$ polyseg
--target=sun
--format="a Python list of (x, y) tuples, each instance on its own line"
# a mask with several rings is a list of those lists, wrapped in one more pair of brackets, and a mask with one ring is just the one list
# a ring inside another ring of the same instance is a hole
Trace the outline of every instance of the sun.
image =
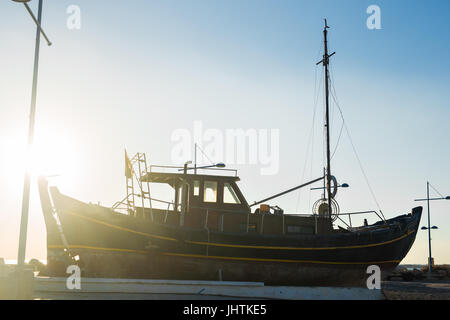
[(77, 168), (77, 164), (75, 160), (76, 143), (68, 136), (60, 132), (53, 132), (44, 130), (40, 130), (36, 132), (31, 150), (28, 147), (26, 132), (15, 132), (0, 138), (0, 149), (2, 155), (0, 159), (0, 175), (3, 180), (7, 182), (12, 182), (18, 180), (22, 181), (24, 175), (26, 171), (30, 172), (33, 178), (40, 176), (58, 176), (66, 174), (70, 168), (71, 175)]

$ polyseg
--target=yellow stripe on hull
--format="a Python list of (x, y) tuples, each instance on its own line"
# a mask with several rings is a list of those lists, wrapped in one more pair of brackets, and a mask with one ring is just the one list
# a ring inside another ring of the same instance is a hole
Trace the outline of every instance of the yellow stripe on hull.
[(277, 259), (257, 258), (235, 257), (213, 256), (197, 255), (189, 254), (167, 253), (162, 253), (169, 256), (190, 257), (194, 258), (215, 259), (231, 260), (242, 261), (246, 261), (269, 262), (273, 262), (296, 263), (321, 264), (346, 265), (374, 265), (390, 263), (400, 263), (400, 260), (393, 260), (373, 262), (331, 262), (325, 261), (303, 260), (295, 260)]
[(215, 243), (202, 242), (190, 241), (184, 241), (187, 243), (212, 246), (227, 247), (241, 248), (258, 249), (282, 250), (333, 250), (348, 249), (352, 249), (372, 247), (384, 245), (396, 242), (408, 236), (415, 231), (410, 231), (405, 234), (395, 239), (384, 242), (372, 244), (352, 246), (332, 247), (318, 247), (314, 248), (300, 247), (291, 247), (269, 246), (262, 246), (242, 245), (238, 245)]
[[(374, 265), (390, 263), (400, 263), (400, 260), (377, 261), (375, 262), (337, 262), (306, 260), (298, 260), (276, 259), (258, 258), (236, 257), (214, 256), (187, 254), (173, 253), (165, 252), (161, 254), (168, 256), (185, 257), (195, 258), (228, 260), (241, 261), (269, 262), (295, 263), (314, 264), (321, 264), (344, 265)], [(123, 249), (115, 248), (106, 248), (89, 246), (81, 245), (70, 245), (68, 249), (86, 249), (103, 251), (122, 252), (137, 253), (142, 254), (146, 254), (149, 252), (142, 250)], [(48, 248), (51, 249), (64, 249), (65, 247), (61, 245), (49, 245)]]
[[(70, 245), (69, 244), (68, 249), (84, 249), (97, 250), (104, 251), (123, 252), (136, 253), (143, 254), (147, 254), (148, 252), (149, 251), (141, 250), (126, 249), (114, 248), (107, 248), (97, 247), (82, 245)], [(64, 249), (66, 248), (62, 245), (48, 245), (48, 249)]]
[[(224, 247), (239, 248), (258, 249), (281, 250), (308, 250), (313, 251), (351, 249), (356, 249), (373, 247), (385, 245), (396, 242), (403, 239), (415, 232), (412, 230), (410, 230), (402, 236), (395, 239), (383, 242), (363, 245), (332, 247), (293, 247), (271, 246), (245, 245), (234, 244), (214, 243), (195, 241), (186, 240), (185, 242), (191, 244)], [(69, 214), (89, 221), (95, 223), (119, 230), (152, 238), (160, 239), (170, 241), (176, 241), (178, 240), (173, 238), (142, 232), (136, 231), (131, 229), (125, 228), (107, 223), (96, 219), (83, 216), (73, 212), (64, 211)]]

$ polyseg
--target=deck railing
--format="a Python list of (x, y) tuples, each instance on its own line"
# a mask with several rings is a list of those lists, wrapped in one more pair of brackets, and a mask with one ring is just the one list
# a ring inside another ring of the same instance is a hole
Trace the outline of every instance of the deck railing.
[[(203, 226), (204, 228), (208, 229), (208, 219), (211, 212), (218, 214), (218, 230), (222, 232), (224, 231), (224, 219), (229, 215), (237, 215), (241, 216), (245, 214), (247, 218), (245, 224), (246, 224), (245, 231), (247, 233), (249, 232), (250, 220), (252, 216), (259, 220), (259, 233), (264, 233), (264, 216), (276, 216), (269, 213), (256, 214), (245, 211), (239, 211), (227, 209), (196, 206), (190, 206), (189, 209), (206, 210)], [(348, 216), (348, 223), (339, 218), (347, 227), (350, 230), (354, 229), (351, 217), (354, 215), (369, 214), (374, 214), (382, 221), (387, 222), (377, 211), (371, 210), (369, 211), (363, 211), (339, 213), (338, 216)], [(279, 216), (282, 218), (280, 234), (286, 234), (286, 228), (285, 217), (315, 217), (314, 232), (317, 233), (318, 224), (316, 219), (322, 217), (312, 214), (283, 214)], [(174, 212), (178, 212), (175, 207), (175, 203), (159, 199), (151, 198), (152, 201), (167, 204), (164, 215), (163, 223), (167, 223), (168, 215), (170, 211)], [(121, 200), (115, 203), (112, 207), (113, 210), (121, 210), (119, 211), (127, 210), (126, 206), (126, 202), (131, 194)], [(134, 196), (140, 197), (139, 193)], [(169, 209), (172, 205), (172, 210)]]
[[(221, 168), (203, 168), (200, 167), (196, 168), (189, 168), (190, 170), (194, 170), (194, 169), (198, 171), (202, 170), (207, 171), (215, 171), (225, 173), (233, 173), (233, 176), (237, 177), (238, 175), (237, 170), (235, 169)], [(153, 169), (166, 169), (171, 170), (175, 173), (179, 173), (181, 172), (179, 171), (184, 169), (184, 167), (176, 166), (172, 166), (154, 165), (150, 165), (149, 168), (150, 173), (155, 172), (159, 172), (161, 171), (156, 171)]]

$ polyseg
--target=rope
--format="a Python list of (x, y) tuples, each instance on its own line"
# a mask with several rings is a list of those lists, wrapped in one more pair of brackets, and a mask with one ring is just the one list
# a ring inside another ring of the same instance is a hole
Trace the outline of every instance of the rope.
[[(301, 179), (300, 181), (304, 181), (304, 178), (308, 161), (309, 153), (310, 145), (311, 147), (311, 177), (312, 175), (312, 162), (314, 150), (314, 136), (315, 120), (317, 108), (318, 100), (321, 86), (319, 83), (319, 88), (317, 91), (317, 69), (318, 67), (315, 68), (314, 97), (314, 105), (312, 123), (311, 129), (309, 135), (306, 151), (305, 161), (302, 174)], [(296, 206), (296, 211), (298, 211), (299, 203), (300, 203), (301, 189), (300, 189), (298, 194)], [(319, 47), (319, 51), (318, 56), (320, 53), (320, 49)], [(323, 75), (323, 70), (322, 73)]]
[(331, 77), (330, 76), (330, 81), (332, 85), (332, 90), (330, 90), (331, 95), (338, 108), (339, 111), (343, 122), (343, 127), (345, 127), (347, 135), (348, 135), (353, 151), (356, 157), (361, 170), (367, 185), (374, 200), (380, 212), (383, 217), (384, 220), (385, 218), (378, 201), (372, 188), (369, 182), (368, 178), (362, 165), (362, 163), (356, 150), (356, 148), (351, 137), (350, 132), (345, 121), (342, 110), (339, 104), (335, 95), (334, 81), (331, 81)]
[(333, 158), (336, 152), (340, 141), (344, 126), (344, 121), (341, 126), (340, 132), (338, 138), (336, 145), (333, 152), (331, 156), (331, 160)]
[[(338, 139), (336, 143), (336, 145), (332, 153), (331, 158), (331, 160), (334, 156), (338, 148), (342, 134), (344, 126), (344, 122), (342, 122), (342, 123), (339, 134)], [(333, 89), (335, 93), (335, 90), (334, 85), (332, 81), (333, 72), (332, 65), (330, 65), (330, 80)], [(334, 106), (338, 104), (336, 103), (337, 99), (338, 98), (334, 97), (333, 102), (334, 100), (335, 104), (333, 104), (333, 120), (334, 118), (334, 110), (335, 110)]]
[(201, 152), (211, 163), (212, 164), (214, 165), (214, 163), (206, 154), (198, 144), (196, 144), (197, 147)]
[(438, 190), (429, 183), (429, 186), (437, 193), (443, 198), (445, 198)]

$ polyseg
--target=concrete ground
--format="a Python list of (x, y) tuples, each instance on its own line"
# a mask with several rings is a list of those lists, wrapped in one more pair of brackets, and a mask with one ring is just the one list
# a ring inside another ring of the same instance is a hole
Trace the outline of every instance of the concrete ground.
[(385, 298), (389, 300), (450, 300), (450, 281), (440, 280), (426, 280), (422, 281), (413, 281), (409, 282), (393, 281), (388, 281), (382, 282), (382, 289)]
[(382, 294), (380, 290), (369, 290), (365, 288), (307, 287), (266, 286), (262, 283), (254, 282), (200, 281), (166, 280), (120, 279), (88, 278), (80, 279), (79, 286), (68, 289), (66, 278), (34, 277), (33, 294), (34, 299), (79, 300), (115, 300), (119, 299), (156, 300), (234, 300), (238, 299), (255, 300), (273, 299), (292, 300), (382, 300)]
[[(60, 293), (42, 292), (38, 292), (33, 295), (33, 300), (196, 300), (253, 300), (248, 298), (236, 297), (207, 295), (167, 294), (132, 293)], [(266, 299), (257, 299), (261, 301)]]
[[(61, 292), (53, 292), (50, 290), (42, 290), (40, 291), (35, 291), (33, 295), (33, 299), (38, 300), (242, 300), (240, 299), (249, 300), (249, 297), (238, 297), (209, 294), (163, 293), (141, 292), (136, 293), (132, 292)], [(382, 282), (382, 291), (384, 299), (391, 300), (450, 300), (450, 281), (440, 281), (427, 280), (423, 281), (413, 281), (409, 282), (393, 281), (386, 281)], [(256, 298), (262, 300), (266, 298)]]

